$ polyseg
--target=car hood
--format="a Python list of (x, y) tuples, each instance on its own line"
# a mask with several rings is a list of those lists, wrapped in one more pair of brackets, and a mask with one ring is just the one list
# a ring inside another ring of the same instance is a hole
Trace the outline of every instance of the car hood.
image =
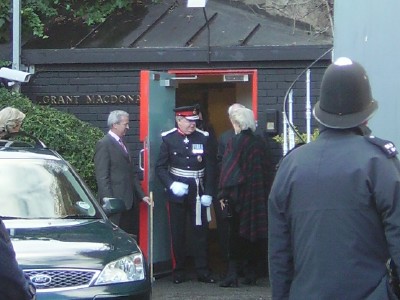
[(101, 269), (108, 263), (124, 256), (140, 251), (135, 240), (125, 232), (114, 226), (108, 221), (102, 219), (88, 220), (56, 220), (50, 219), (42, 220), (5, 220), (4, 222), (9, 231), (10, 235), (17, 257), (19, 263), (23, 269), (62, 268), (80, 268)]

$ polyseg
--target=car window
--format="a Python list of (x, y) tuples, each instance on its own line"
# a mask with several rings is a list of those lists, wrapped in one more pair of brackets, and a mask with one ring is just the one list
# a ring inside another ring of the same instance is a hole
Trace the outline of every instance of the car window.
[(0, 215), (6, 217), (29, 218), (55, 218), (78, 217), (92, 217), (96, 215), (96, 210), (85, 191), (64, 162), (55, 160), (41, 159), (0, 159)]

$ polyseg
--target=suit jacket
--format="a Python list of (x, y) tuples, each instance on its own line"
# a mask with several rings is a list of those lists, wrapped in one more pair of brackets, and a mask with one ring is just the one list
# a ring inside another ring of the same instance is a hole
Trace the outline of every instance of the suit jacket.
[(126, 209), (129, 210), (134, 204), (136, 205), (145, 195), (141, 187), (135, 171), (133, 161), (129, 154), (122, 147), (110, 134), (106, 134), (102, 139), (97, 142), (94, 160), (96, 177), (98, 189), (98, 199), (101, 201), (105, 197), (113, 197), (122, 199), (125, 203)]

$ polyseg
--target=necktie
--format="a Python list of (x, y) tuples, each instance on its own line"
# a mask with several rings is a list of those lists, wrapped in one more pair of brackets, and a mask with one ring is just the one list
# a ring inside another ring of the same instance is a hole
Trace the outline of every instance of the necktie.
[(126, 153), (128, 153), (126, 146), (124, 144), (121, 139), (119, 139), (119, 143)]

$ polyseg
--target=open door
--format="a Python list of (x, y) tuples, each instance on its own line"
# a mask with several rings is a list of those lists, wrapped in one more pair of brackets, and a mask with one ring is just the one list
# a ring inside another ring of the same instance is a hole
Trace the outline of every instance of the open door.
[(161, 133), (175, 127), (175, 120), (173, 110), (175, 106), (175, 93), (176, 83), (170, 74), (145, 70), (142, 70), (140, 74), (140, 139), (144, 145), (141, 158), (141, 168), (143, 168), (144, 176), (142, 184), (144, 191), (152, 195), (155, 204), (153, 211), (142, 202), (140, 210), (140, 222), (139, 245), (150, 263), (156, 264), (159, 269), (155, 273), (167, 272), (172, 270), (171, 248), (168, 215), (164, 188), (155, 174), (155, 166), (161, 142)]

